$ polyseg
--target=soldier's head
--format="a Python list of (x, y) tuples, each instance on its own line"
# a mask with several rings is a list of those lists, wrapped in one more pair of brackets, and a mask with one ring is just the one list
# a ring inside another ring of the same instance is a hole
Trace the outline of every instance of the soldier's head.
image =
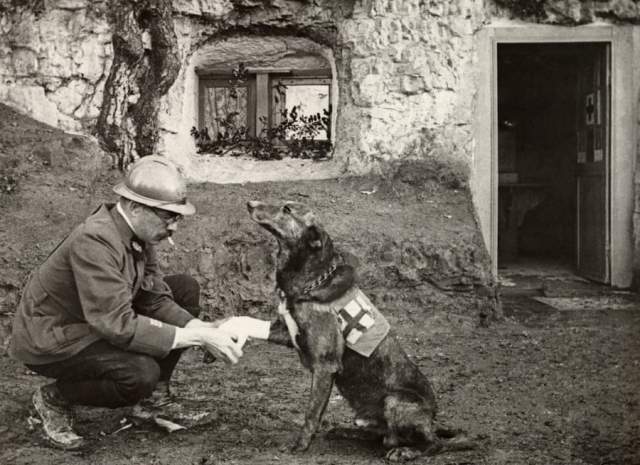
[(175, 165), (165, 158), (157, 155), (152, 155), (141, 158), (132, 165), (122, 181), (113, 188), (114, 192), (120, 195), (120, 203), (126, 214), (137, 237), (144, 242), (154, 244), (166, 238), (170, 237), (177, 228), (178, 221), (184, 216), (195, 214), (195, 207), (187, 200), (186, 191), (186, 182)]

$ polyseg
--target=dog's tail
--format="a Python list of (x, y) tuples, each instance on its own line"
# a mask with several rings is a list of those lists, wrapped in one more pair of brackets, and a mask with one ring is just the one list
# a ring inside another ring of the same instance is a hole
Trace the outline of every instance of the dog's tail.
[(457, 436), (465, 434), (465, 433), (462, 429), (448, 428), (441, 425), (435, 427), (434, 431), (437, 437), (441, 439), (451, 439)]
[(470, 450), (478, 447), (478, 442), (466, 437), (466, 432), (460, 429), (454, 429), (438, 426), (434, 431), (436, 435), (440, 440), (441, 452)]
[(453, 438), (441, 439), (441, 445), (442, 449), (439, 451), (442, 452), (461, 451), (472, 450), (478, 448), (478, 443), (475, 441), (465, 436), (457, 436)]

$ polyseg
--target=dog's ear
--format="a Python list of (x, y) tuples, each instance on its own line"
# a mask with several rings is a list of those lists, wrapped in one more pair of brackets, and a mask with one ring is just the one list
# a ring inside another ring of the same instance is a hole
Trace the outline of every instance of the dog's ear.
[(321, 249), (323, 246), (324, 233), (321, 228), (315, 225), (310, 225), (307, 230), (307, 242), (312, 249)]

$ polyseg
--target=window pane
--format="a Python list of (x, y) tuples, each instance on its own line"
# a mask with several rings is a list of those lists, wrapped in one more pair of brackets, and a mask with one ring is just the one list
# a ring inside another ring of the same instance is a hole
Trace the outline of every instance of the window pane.
[(221, 127), (220, 120), (231, 120), (236, 128), (247, 126), (247, 117), (248, 91), (246, 87), (242, 87), (236, 88), (236, 96), (233, 95), (232, 88), (228, 87), (205, 87), (204, 92), (204, 102), (203, 125), (207, 128), (212, 139), (216, 140), (218, 133), (224, 133), (224, 127)]
[[(298, 115), (303, 116), (309, 116), (318, 114), (322, 117), (326, 116), (324, 112), (329, 110), (329, 86), (325, 84), (303, 85), (291, 84), (287, 84), (286, 93), (286, 106), (287, 112), (289, 115), (293, 108), (297, 106)], [(328, 139), (327, 129), (323, 129), (312, 139), (317, 140), (324, 140)], [(294, 131), (288, 131), (287, 138), (292, 138), (294, 135)]]

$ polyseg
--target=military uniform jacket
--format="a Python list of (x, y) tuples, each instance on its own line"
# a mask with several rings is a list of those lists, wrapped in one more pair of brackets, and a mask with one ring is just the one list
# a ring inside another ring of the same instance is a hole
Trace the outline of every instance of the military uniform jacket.
[(72, 232), (37, 269), (32, 272), (24, 289), (14, 319), (10, 353), (12, 357), (28, 364), (44, 364), (67, 359), (101, 338), (125, 350), (162, 358), (171, 350), (175, 334), (175, 326), (182, 327), (194, 317), (173, 301), (170, 289), (163, 280), (159, 268), (154, 247), (135, 243), (133, 233), (117, 210), (111, 205), (103, 205)]

